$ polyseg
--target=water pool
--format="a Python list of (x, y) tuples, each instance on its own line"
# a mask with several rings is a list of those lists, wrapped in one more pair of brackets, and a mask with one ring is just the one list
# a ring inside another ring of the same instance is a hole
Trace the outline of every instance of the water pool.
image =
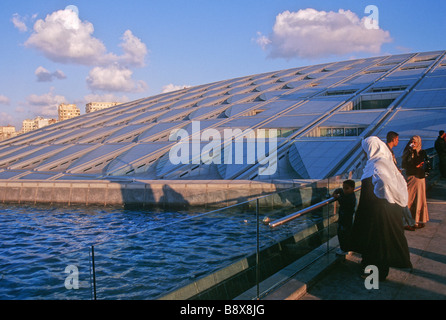
[[(96, 290), (98, 299), (154, 299), (169, 291), (182, 286), (204, 275), (226, 266), (243, 257), (254, 253), (256, 249), (256, 216), (252, 210), (225, 210), (207, 214), (192, 211), (130, 210), (119, 208), (89, 207), (63, 207), (12, 205), (1, 204), (0, 209), (0, 299), (92, 299), (92, 245), (94, 249)], [(285, 229), (274, 231), (260, 224), (261, 245), (266, 246), (278, 241), (285, 233), (292, 232)], [(77, 270), (78, 287), (67, 286), (65, 281), (73, 275), (67, 267), (73, 267)], [(297, 223), (303, 227), (307, 222), (303, 220)]]

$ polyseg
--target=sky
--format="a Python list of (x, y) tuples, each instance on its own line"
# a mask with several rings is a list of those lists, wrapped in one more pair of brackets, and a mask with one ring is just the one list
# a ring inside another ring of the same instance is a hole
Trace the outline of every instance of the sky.
[(419, 1), (399, 0), (308, 0), (162, 0), (87, 0), (0, 0), (0, 126), (14, 125), (19, 132), (23, 120), (42, 116), (46, 118), (57, 118), (57, 106), (61, 103), (75, 103), (85, 114), (85, 104), (92, 101), (113, 101), (126, 102), (182, 88), (250, 75), (336, 61), (404, 53), (446, 50), (446, 1), (430, 0)]

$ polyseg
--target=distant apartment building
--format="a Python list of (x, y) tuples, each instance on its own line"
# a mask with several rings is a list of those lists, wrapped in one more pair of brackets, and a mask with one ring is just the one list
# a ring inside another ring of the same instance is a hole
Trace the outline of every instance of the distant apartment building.
[(85, 108), (86, 113), (88, 113), (104, 109), (112, 107), (121, 104), (118, 102), (91, 102), (87, 104), (86, 105), (86, 110)]
[(55, 119), (49, 119), (39, 116), (34, 119), (26, 119), (22, 121), (22, 128), (21, 132), (24, 133), (32, 131), (49, 125), (57, 122), (57, 120)]
[(14, 126), (10, 125), (6, 126), (0, 126), (0, 141), (16, 136), (17, 134)]
[(44, 127), (52, 124), (57, 122), (57, 119), (52, 119), (44, 118), (39, 116), (34, 119), (34, 122), (36, 129)]
[(58, 121), (62, 121), (76, 117), (80, 115), (80, 109), (74, 104), (60, 104), (58, 107)]
[(31, 131), (35, 129), (34, 126), (34, 120), (30, 119), (26, 119), (22, 121), (22, 133), (26, 133)]

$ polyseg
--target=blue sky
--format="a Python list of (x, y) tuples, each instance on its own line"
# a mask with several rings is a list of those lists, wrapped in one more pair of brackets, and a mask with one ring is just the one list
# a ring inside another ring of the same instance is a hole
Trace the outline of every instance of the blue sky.
[[(446, 50), (446, 23), (444, 17), (446, 2), (437, 0), (411, 1), (313, 0), (309, 1), (267, 0), (132, 0), (128, 1), (108, 0), (81, 1), (71, 0), (1, 0), (0, 8), (0, 125), (14, 124), (19, 131), (22, 120), (40, 115), (57, 118), (57, 105), (62, 102), (76, 103), (84, 114), (87, 101), (129, 101), (154, 95), (185, 86), (192, 86), (254, 74), (340, 60), (423, 51)], [(371, 15), (372, 11), (365, 12), (367, 5), (374, 5), (378, 12), (377, 29), (364, 27), (364, 19)]]

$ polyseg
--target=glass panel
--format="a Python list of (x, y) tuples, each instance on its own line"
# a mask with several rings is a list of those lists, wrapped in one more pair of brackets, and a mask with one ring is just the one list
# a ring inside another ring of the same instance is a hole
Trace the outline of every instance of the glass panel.
[[(262, 296), (281, 285), (307, 265), (308, 261), (302, 258), (317, 248), (326, 241), (325, 228), (321, 228), (325, 219), (324, 215), (327, 210), (326, 205), (307, 213), (282, 225), (272, 228), (259, 228), (259, 243), (260, 253), (259, 258), (260, 282), (256, 292), (252, 290), (244, 295), (244, 299), (255, 299), (257, 295)], [(301, 210), (319, 203), (327, 198), (328, 182), (324, 180), (297, 188), (290, 189), (264, 197), (259, 199), (259, 217), (262, 226), (291, 215)]]
[[(145, 232), (136, 233), (121, 239), (116, 239), (95, 246), (95, 264), (98, 299), (156, 299), (160, 298), (171, 299), (205, 299), (210, 296), (222, 299), (228, 299), (241, 293), (246, 287), (254, 285), (253, 279), (246, 274), (237, 281), (231, 281), (235, 276), (252, 268), (252, 255), (256, 247), (256, 229), (255, 210), (249, 202), (237, 205), (208, 213), (188, 212), (181, 213), (182, 217), (178, 220), (178, 214), (172, 213), (172, 223), (161, 225)], [(241, 286), (243, 281), (248, 281), (247, 285)]]
[(333, 136), (344, 136), (344, 128), (334, 128), (333, 131)]
[(320, 136), (323, 137), (331, 136), (332, 132), (331, 134), (331, 128), (320, 128)]
[(357, 128), (345, 128), (345, 136), (355, 136), (359, 135), (357, 133)]

